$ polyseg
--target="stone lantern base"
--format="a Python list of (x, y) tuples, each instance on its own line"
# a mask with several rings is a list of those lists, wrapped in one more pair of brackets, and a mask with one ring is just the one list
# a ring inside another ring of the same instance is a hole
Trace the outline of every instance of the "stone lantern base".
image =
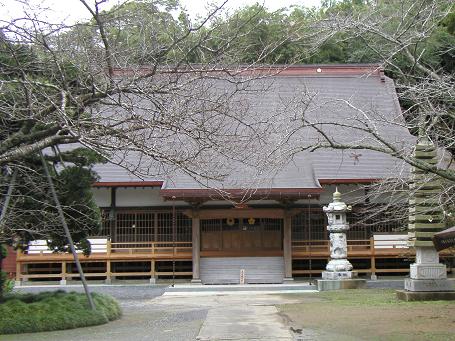
[(431, 247), (416, 247), (416, 262), (410, 266), (410, 278), (405, 279), (404, 291), (397, 291), (397, 298), (408, 301), (427, 300), (451, 300), (455, 299), (455, 293), (453, 283), (447, 279), (447, 270), (444, 264), (439, 263), (439, 256), (437, 251)]
[(366, 286), (366, 279), (353, 278), (351, 279), (344, 279), (332, 280), (326, 279), (318, 280), (317, 282), (318, 290), (321, 291), (339, 290), (346, 289), (356, 289), (365, 288)]
[(447, 277), (447, 270), (444, 264), (439, 263), (439, 253), (432, 247), (416, 247), (416, 262), (410, 266), (410, 278), (405, 280), (405, 290), (414, 292), (429, 291), (453, 291), (454, 289)]
[(338, 271), (334, 272), (330, 271), (325, 271), (323, 272), (322, 273), (322, 279), (325, 280), (344, 280), (357, 278), (357, 272), (349, 271)]
[(354, 271), (324, 271), (322, 274), (322, 280), (317, 280), (318, 290), (321, 291), (335, 290), (346, 289), (353, 289), (364, 288), (366, 285), (366, 280), (357, 278), (358, 277), (358, 273)]

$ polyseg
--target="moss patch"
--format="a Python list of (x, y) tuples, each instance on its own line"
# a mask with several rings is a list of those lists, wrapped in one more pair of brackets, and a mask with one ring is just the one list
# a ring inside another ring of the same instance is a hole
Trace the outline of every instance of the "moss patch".
[(97, 307), (96, 311), (92, 311), (89, 307), (85, 294), (71, 292), (58, 291), (54, 292), (45, 292), (37, 294), (16, 294), (7, 296), (4, 302), (0, 304), (0, 334), (11, 334), (36, 332), (68, 329), (103, 324), (113, 320), (118, 319), (121, 315), (121, 311), (117, 302), (110, 296), (95, 293), (91, 294)]
[(281, 305), (278, 308), (292, 321), (294, 325), (305, 330), (320, 332), (321, 336), (317, 340), (325, 340), (323, 336), (331, 332), (341, 340), (407, 340), (412, 341), (425, 340), (438, 340), (442, 341), (455, 340), (455, 303), (448, 301), (409, 302), (396, 300), (395, 290), (376, 290), (370, 289), (362, 290), (348, 290), (324, 292), (312, 295), (293, 295), (291, 299), (297, 299), (298, 303)]

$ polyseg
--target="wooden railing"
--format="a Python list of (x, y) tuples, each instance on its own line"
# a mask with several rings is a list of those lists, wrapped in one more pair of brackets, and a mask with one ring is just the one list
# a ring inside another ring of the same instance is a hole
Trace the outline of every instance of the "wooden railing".
[[(108, 282), (113, 277), (119, 276), (130, 277), (149, 276), (153, 278), (160, 275), (165, 276), (173, 275), (172, 271), (156, 271), (156, 263), (177, 260), (192, 261), (192, 242), (117, 242), (113, 243), (106, 239), (92, 239), (92, 252), (90, 256), (79, 255), (81, 262), (86, 263), (100, 263), (98, 271), (87, 272), (87, 277), (104, 277)], [(412, 258), (416, 255), (413, 249), (407, 247), (403, 235), (394, 239), (389, 234), (386, 239), (376, 236), (367, 240), (348, 240), (348, 259), (369, 259), (371, 265), (366, 269), (356, 269), (356, 271), (373, 274), (397, 272), (402, 273), (409, 272), (409, 267), (403, 268), (376, 268), (376, 259), (397, 259)], [(80, 277), (78, 273), (67, 273), (67, 264), (73, 263), (73, 255), (66, 253), (53, 253), (42, 245), (36, 245), (26, 253), (17, 252), (16, 265), (16, 277), (18, 281), (33, 278), (59, 278), (63, 280)], [(292, 241), (292, 256), (294, 260), (329, 259), (330, 255), (330, 240), (309, 240), (307, 241)], [(150, 262), (150, 271), (134, 272), (111, 272), (112, 263), (127, 262)], [(23, 264), (55, 263), (60, 264), (61, 268), (59, 272), (44, 268), (41, 273), (29, 274), (23, 272)], [(294, 275), (304, 275), (321, 273), (322, 269), (293, 269)], [(453, 251), (444, 251), (439, 254), (444, 257), (453, 257)], [(174, 274), (190, 276), (193, 272), (181, 271)]]
[[(110, 258), (111, 256), (116, 259), (128, 255), (135, 255), (139, 258), (152, 258), (163, 257), (168, 258), (173, 256), (178, 257), (184, 257), (191, 256), (192, 250), (192, 242), (118, 242), (114, 243), (105, 239), (91, 239), (92, 253), (88, 256), (80, 255), (81, 260), (87, 260), (94, 259), (94, 260)], [(50, 261), (57, 259), (61, 259), (72, 258), (72, 255), (67, 253), (55, 253), (48, 249), (47, 245), (40, 243), (33, 243), (25, 253), (18, 251), (17, 258), (20, 261), (35, 260), (43, 261), (48, 259)], [(126, 257), (129, 259), (135, 257)], [(82, 253), (80, 250), (78, 253)]]
[[(92, 252), (88, 257), (79, 252), (80, 261), (84, 263), (100, 263), (105, 264), (96, 271), (91, 271), (84, 273), (88, 278), (104, 277), (108, 283), (112, 277), (146, 277), (155, 278), (158, 276), (170, 276), (174, 274), (178, 276), (192, 276), (192, 271), (156, 271), (156, 262), (169, 262), (173, 260), (184, 260), (191, 261), (192, 253), (192, 242), (119, 242), (113, 243), (105, 239), (91, 239)], [(69, 278), (77, 278), (81, 276), (77, 273), (67, 273), (67, 264), (72, 263), (73, 259), (72, 255), (68, 253), (54, 253), (41, 243), (36, 243), (25, 253), (18, 251), (16, 261), (16, 280), (19, 281), (30, 279), (58, 279), (65, 281)], [(150, 262), (150, 271), (126, 272), (111, 272), (112, 263), (119, 262), (135, 262), (133, 261)], [(32, 274), (23, 273), (23, 264), (39, 264), (41, 263), (59, 263), (61, 268), (59, 273), (48, 268), (38, 269), (34, 270), (41, 272)]]
[(149, 254), (157, 256), (158, 255), (180, 255), (184, 254), (191, 255), (192, 251), (192, 242), (124, 242), (118, 242), (114, 243), (108, 242), (107, 249), (107, 254), (116, 253), (124, 253), (126, 252), (130, 254)]
[[(398, 268), (377, 268), (376, 263), (376, 259), (411, 259), (415, 257), (415, 249), (407, 247), (405, 235), (400, 235), (394, 239), (392, 235), (378, 235), (367, 240), (348, 240), (347, 242), (349, 259), (370, 259), (370, 267), (366, 269), (354, 269), (360, 273), (371, 273), (373, 277), (377, 273), (409, 273), (409, 266)], [(293, 259), (297, 260), (320, 259), (330, 259), (330, 240), (309, 240), (307, 241), (292, 241), (292, 251)], [(292, 274), (299, 275), (320, 274), (324, 269), (294, 269)], [(454, 257), (454, 253), (447, 250), (439, 253), (443, 257)], [(453, 270), (448, 267), (448, 271)]]
[[(406, 254), (413, 255), (413, 250), (408, 248), (405, 241), (402, 237), (394, 239), (378, 239), (373, 237), (366, 240), (347, 240), (348, 253), (348, 257), (359, 257), (368, 256), (376, 254), (399, 256)], [(299, 257), (300, 256), (328, 257), (330, 254), (330, 240), (310, 240), (306, 241), (292, 241), (293, 256)]]

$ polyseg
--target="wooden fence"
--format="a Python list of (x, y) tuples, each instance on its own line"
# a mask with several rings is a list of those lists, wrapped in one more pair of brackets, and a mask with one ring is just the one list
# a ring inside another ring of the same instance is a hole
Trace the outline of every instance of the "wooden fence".
[[(192, 276), (192, 271), (156, 271), (156, 262), (191, 261), (192, 257), (192, 248), (190, 242), (149, 242), (131, 243), (127, 242), (113, 243), (105, 239), (94, 239), (90, 241), (92, 245), (92, 253), (88, 256), (83, 255), (82, 253), (78, 254), (81, 264), (92, 263), (102, 264), (102, 266), (93, 268), (84, 274), (90, 278), (102, 277), (109, 281), (114, 277), (146, 277), (155, 278), (158, 276)], [(32, 279), (57, 279), (64, 280), (74, 278), (78, 278), (80, 274), (67, 271), (67, 265), (73, 262), (73, 258), (72, 254), (66, 253), (54, 253), (46, 247), (43, 247), (42, 243), (36, 243), (25, 253), (17, 252), (16, 261), (16, 281)], [(123, 272), (115, 272), (111, 271), (113, 263), (126, 263), (129, 262), (150, 262), (150, 270), (145, 271)], [(36, 268), (34, 274), (24, 273), (25, 266), (32, 264), (60, 264), (60, 272), (56, 273), (50, 267)]]
[[(113, 243), (106, 239), (91, 239), (92, 253), (88, 256), (79, 253), (80, 263), (93, 265), (85, 275), (90, 278), (102, 278), (108, 281), (115, 277), (146, 277), (155, 278), (159, 276), (191, 276), (193, 272), (184, 270), (170, 271), (170, 262), (177, 261), (192, 262), (192, 242), (125, 242)], [(388, 237), (375, 236), (367, 240), (348, 240), (348, 259), (353, 260), (364, 260), (369, 263), (369, 267), (355, 270), (361, 273), (405, 273), (409, 272), (409, 267), (376, 267), (377, 260), (392, 259), (402, 260), (415, 258), (414, 250), (407, 247), (404, 234), (392, 238), (389, 234)], [(16, 261), (16, 281), (32, 279), (59, 279), (63, 280), (80, 277), (78, 273), (72, 271), (68, 272), (68, 265), (73, 263), (73, 255), (66, 253), (55, 253), (47, 249), (47, 245), (36, 243), (27, 253), (17, 252)], [(330, 242), (326, 240), (292, 241), (292, 257), (294, 261), (325, 260), (330, 259)], [(140, 262), (151, 265), (141, 271), (119, 272), (112, 271), (114, 263), (127, 263)], [(293, 275), (305, 275), (322, 273), (323, 267), (303, 269), (293, 268)], [(28, 273), (26, 266), (38, 264), (52, 264), (57, 265), (58, 271), (45, 266), (34, 269), (34, 273)], [(454, 257), (454, 253), (450, 250), (441, 252), (441, 257)], [(165, 270), (157, 270), (158, 264), (161, 269), (165, 268)]]
[[(362, 273), (368, 273), (375, 275), (378, 273), (409, 273), (409, 266), (403, 267), (387, 267), (377, 268), (377, 260), (393, 259), (400, 260), (414, 260), (415, 256), (415, 250), (408, 247), (406, 241), (407, 235), (394, 235), (387, 234), (385, 235), (377, 235), (367, 240), (347, 240), (348, 252), (348, 260), (369, 260), (369, 267), (360, 269), (355, 268), (355, 271)], [(330, 259), (330, 240), (309, 240), (307, 241), (292, 241), (292, 251), (293, 260), (303, 260)], [(299, 275), (320, 274), (324, 269), (321, 268), (317, 269), (293, 269), (293, 275)], [(455, 255), (452, 249), (440, 252), (440, 256), (446, 258), (453, 258)], [(448, 267), (448, 271), (452, 271), (451, 267)]]

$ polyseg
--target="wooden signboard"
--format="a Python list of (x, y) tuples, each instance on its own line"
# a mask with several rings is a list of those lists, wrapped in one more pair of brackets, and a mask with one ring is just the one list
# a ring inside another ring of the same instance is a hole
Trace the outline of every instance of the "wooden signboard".
[(240, 271), (240, 279), (239, 284), (245, 284), (245, 271), (246, 270), (242, 269)]
[(455, 246), (455, 226), (450, 228), (434, 234), (432, 238), (433, 242), (434, 245), (437, 251), (440, 251)]

